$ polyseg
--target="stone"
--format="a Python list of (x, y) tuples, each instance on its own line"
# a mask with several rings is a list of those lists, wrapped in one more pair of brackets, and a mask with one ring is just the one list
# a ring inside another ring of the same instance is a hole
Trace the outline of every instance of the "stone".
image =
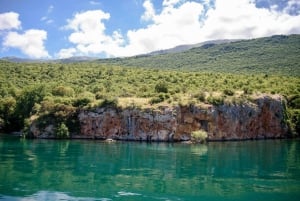
[[(146, 109), (139, 109), (129, 108), (123, 109), (117, 108), (97, 108), (92, 111), (84, 110), (79, 113), (78, 118), (80, 125), (80, 132), (78, 135), (89, 138), (113, 139), (122, 140), (162, 141), (187, 141), (191, 140), (191, 132), (199, 130), (205, 130), (208, 134), (208, 140), (238, 140), (255, 139), (278, 138), (283, 138), (287, 136), (288, 128), (285, 119), (285, 107), (283, 103), (283, 98), (279, 96), (265, 96), (258, 97), (251, 102), (246, 102), (242, 104), (226, 104), (218, 106), (209, 105), (205, 109), (195, 106), (166, 106), (154, 110), (150, 108)], [(31, 130), (36, 137), (44, 133), (50, 133), (46, 130), (40, 131), (33, 122), (31, 126)]]

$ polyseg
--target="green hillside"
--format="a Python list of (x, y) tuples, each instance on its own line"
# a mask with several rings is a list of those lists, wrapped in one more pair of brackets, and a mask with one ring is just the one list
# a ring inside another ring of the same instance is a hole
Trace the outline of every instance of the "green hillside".
[[(152, 56), (143, 56), (120, 59), (109, 59), (91, 62), (62, 63), (58, 62), (32, 63), (17, 63), (0, 60), (0, 131), (8, 132), (22, 129), (27, 127), (33, 119), (39, 119), (41, 124), (51, 123), (61, 125), (61, 122), (65, 123), (69, 129), (76, 129), (77, 112), (82, 109), (93, 109), (94, 107), (111, 105), (118, 107), (156, 108), (162, 105), (171, 105), (242, 104), (263, 93), (270, 94), (279, 94), (287, 98), (287, 120), (291, 128), (291, 133), (300, 133), (300, 90), (299, 55), (300, 47), (299, 36), (292, 36), (281, 36), (217, 45), (210, 44), (181, 53)], [(241, 67), (247, 63), (248, 67)]]
[(244, 40), (235, 42), (220, 44), (207, 44), (201, 47), (191, 49), (187, 51), (178, 53), (155, 55), (156, 56), (147, 55), (125, 58), (119, 58), (103, 60), (99, 60), (99, 62), (124, 66), (131, 66), (152, 68), (165, 69), (170, 69), (194, 71), (237, 73), (249, 73), (253, 74), (257, 73), (270, 74), (275, 74), (299, 76), (300, 74), (300, 35), (280, 36), (275, 36), (250, 40)]

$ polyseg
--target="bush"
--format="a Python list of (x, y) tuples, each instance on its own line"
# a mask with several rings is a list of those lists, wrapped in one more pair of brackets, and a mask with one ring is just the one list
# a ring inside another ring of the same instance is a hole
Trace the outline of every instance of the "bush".
[(292, 135), (293, 136), (299, 136), (300, 132), (300, 110), (298, 109), (289, 109), (288, 112), (288, 117), (289, 115), (288, 121), (288, 123), (287, 121), (290, 131), (290, 132)]
[(67, 126), (63, 123), (60, 123), (57, 128), (55, 134), (56, 137), (59, 138), (68, 138), (69, 136), (69, 130)]
[(300, 95), (293, 95), (295, 96), (291, 96), (288, 100), (288, 103), (289, 107), (296, 109), (300, 109)]
[(206, 131), (202, 130), (197, 130), (199, 131), (193, 131), (191, 134), (191, 139), (193, 142), (202, 143), (206, 142), (206, 141), (208, 137), (208, 135)]
[(101, 92), (97, 92), (95, 95), (96, 100), (104, 99), (105, 97), (104, 93)]
[(170, 95), (168, 94), (161, 93), (156, 96), (152, 98), (151, 97), (150, 104), (156, 104), (164, 101), (165, 100), (166, 100), (170, 98)]
[(213, 105), (219, 106), (217, 105), (223, 105), (224, 103), (224, 97), (216, 97), (210, 96), (207, 98), (207, 102)]
[(99, 107), (117, 107), (118, 105), (118, 99), (116, 98), (107, 98), (103, 100), (99, 105)]
[(168, 93), (168, 87), (166, 83), (164, 82), (160, 82), (158, 83), (157, 83), (155, 87), (155, 91), (158, 93)]
[(63, 96), (69, 97), (73, 97), (75, 92), (74, 91), (71, 87), (61, 86), (59, 86), (57, 87), (52, 90), (52, 94), (55, 96), (60, 96), (65, 97)]
[(151, 97), (150, 104), (156, 104), (164, 101), (164, 98), (161, 96), (157, 96), (152, 98)]
[(245, 87), (243, 88), (244, 94), (251, 95), (253, 93), (253, 89), (252, 89), (248, 87)]
[(200, 92), (194, 95), (196, 96), (194, 96), (198, 101), (203, 102), (206, 100), (206, 96), (205, 92)]
[(87, 105), (92, 102), (92, 100), (86, 97), (81, 97), (83, 98), (78, 98), (75, 100), (74, 101), (72, 105), (75, 107), (83, 107)]
[(234, 94), (234, 91), (233, 91), (229, 89), (226, 89), (223, 91), (224, 95), (231, 96), (235, 95)]

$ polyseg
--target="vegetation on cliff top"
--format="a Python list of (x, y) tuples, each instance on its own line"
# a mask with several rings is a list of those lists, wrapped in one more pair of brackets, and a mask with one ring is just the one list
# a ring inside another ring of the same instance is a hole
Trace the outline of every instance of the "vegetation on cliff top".
[[(78, 109), (109, 106), (120, 107), (154, 107), (158, 104), (178, 105), (199, 104), (239, 104), (249, 100), (258, 93), (281, 94), (287, 99), (288, 114), (288, 121), (293, 131), (299, 133), (300, 117), (300, 100), (299, 57), (294, 55), (295, 49), (300, 50), (298, 42), (298, 49), (293, 47), (285, 50), (284, 54), (289, 55), (290, 61), (284, 59), (281, 64), (275, 59), (269, 57), (265, 47), (250, 58), (246, 57), (240, 51), (233, 51), (230, 55), (235, 57), (235, 62), (245, 60), (255, 66), (257, 73), (244, 67), (239, 74), (225, 65), (229, 64), (224, 61), (224, 68), (211, 68), (205, 72), (196, 67), (208, 64), (200, 59), (209, 57), (200, 53), (204, 47), (191, 50), (180, 54), (186, 54), (185, 62), (191, 61), (191, 66), (195, 65), (194, 71), (186, 71), (170, 69), (167, 63), (165, 69), (151, 68), (145, 68), (125, 67), (118, 62), (121, 66), (96, 62), (78, 63), (13, 63), (0, 60), (0, 130), (7, 131), (17, 131), (25, 127), (34, 119), (38, 119), (40, 127), (51, 123), (62, 129), (62, 136), (65, 137), (79, 128), (76, 116)], [(263, 73), (262, 68), (256, 66), (258, 62), (254, 62), (256, 55), (263, 55), (267, 57), (262, 62), (274, 62), (272, 69), (267, 73)], [(288, 38), (284, 37), (269, 38), (271, 42), (286, 47), (282, 41), (292, 38), (294, 42), (300, 37), (290, 36)], [(223, 48), (228, 47), (223, 45), (213, 45), (207, 49), (218, 51)], [(239, 48), (247, 46), (247, 41), (242, 41), (231, 47)], [(165, 56), (170, 63), (177, 62), (172, 60), (175, 55), (159, 55), (158, 57)], [(229, 54), (226, 49), (222, 58), (219, 54), (217, 61), (223, 61)], [(269, 40), (267, 39), (252, 40), (248, 43), (260, 46), (259, 40)], [(198, 64), (194, 63), (196, 56), (192, 55), (198, 51)], [(239, 65), (233, 61), (232, 66)], [(277, 47), (273, 51), (278, 52)], [(128, 58), (129, 62), (134, 58)], [(210, 66), (216, 66), (212, 62)], [(291, 74), (291, 68), (295, 73)], [(275, 43), (275, 39), (280, 41)]]

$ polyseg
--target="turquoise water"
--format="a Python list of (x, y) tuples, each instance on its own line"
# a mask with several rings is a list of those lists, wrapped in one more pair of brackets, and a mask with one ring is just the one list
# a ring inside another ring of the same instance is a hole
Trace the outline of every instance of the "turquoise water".
[(76, 140), (72, 141), (38, 140), (27, 140), (1, 135), (0, 140), (0, 200), (101, 200), (105, 201), (116, 200), (128, 201), (145, 200), (179, 200), (279, 200), (296, 200), (300, 198), (300, 140), (281, 140), (230, 142), (215, 142), (203, 145), (152, 143), (125, 142), (107, 143), (99, 141)]

